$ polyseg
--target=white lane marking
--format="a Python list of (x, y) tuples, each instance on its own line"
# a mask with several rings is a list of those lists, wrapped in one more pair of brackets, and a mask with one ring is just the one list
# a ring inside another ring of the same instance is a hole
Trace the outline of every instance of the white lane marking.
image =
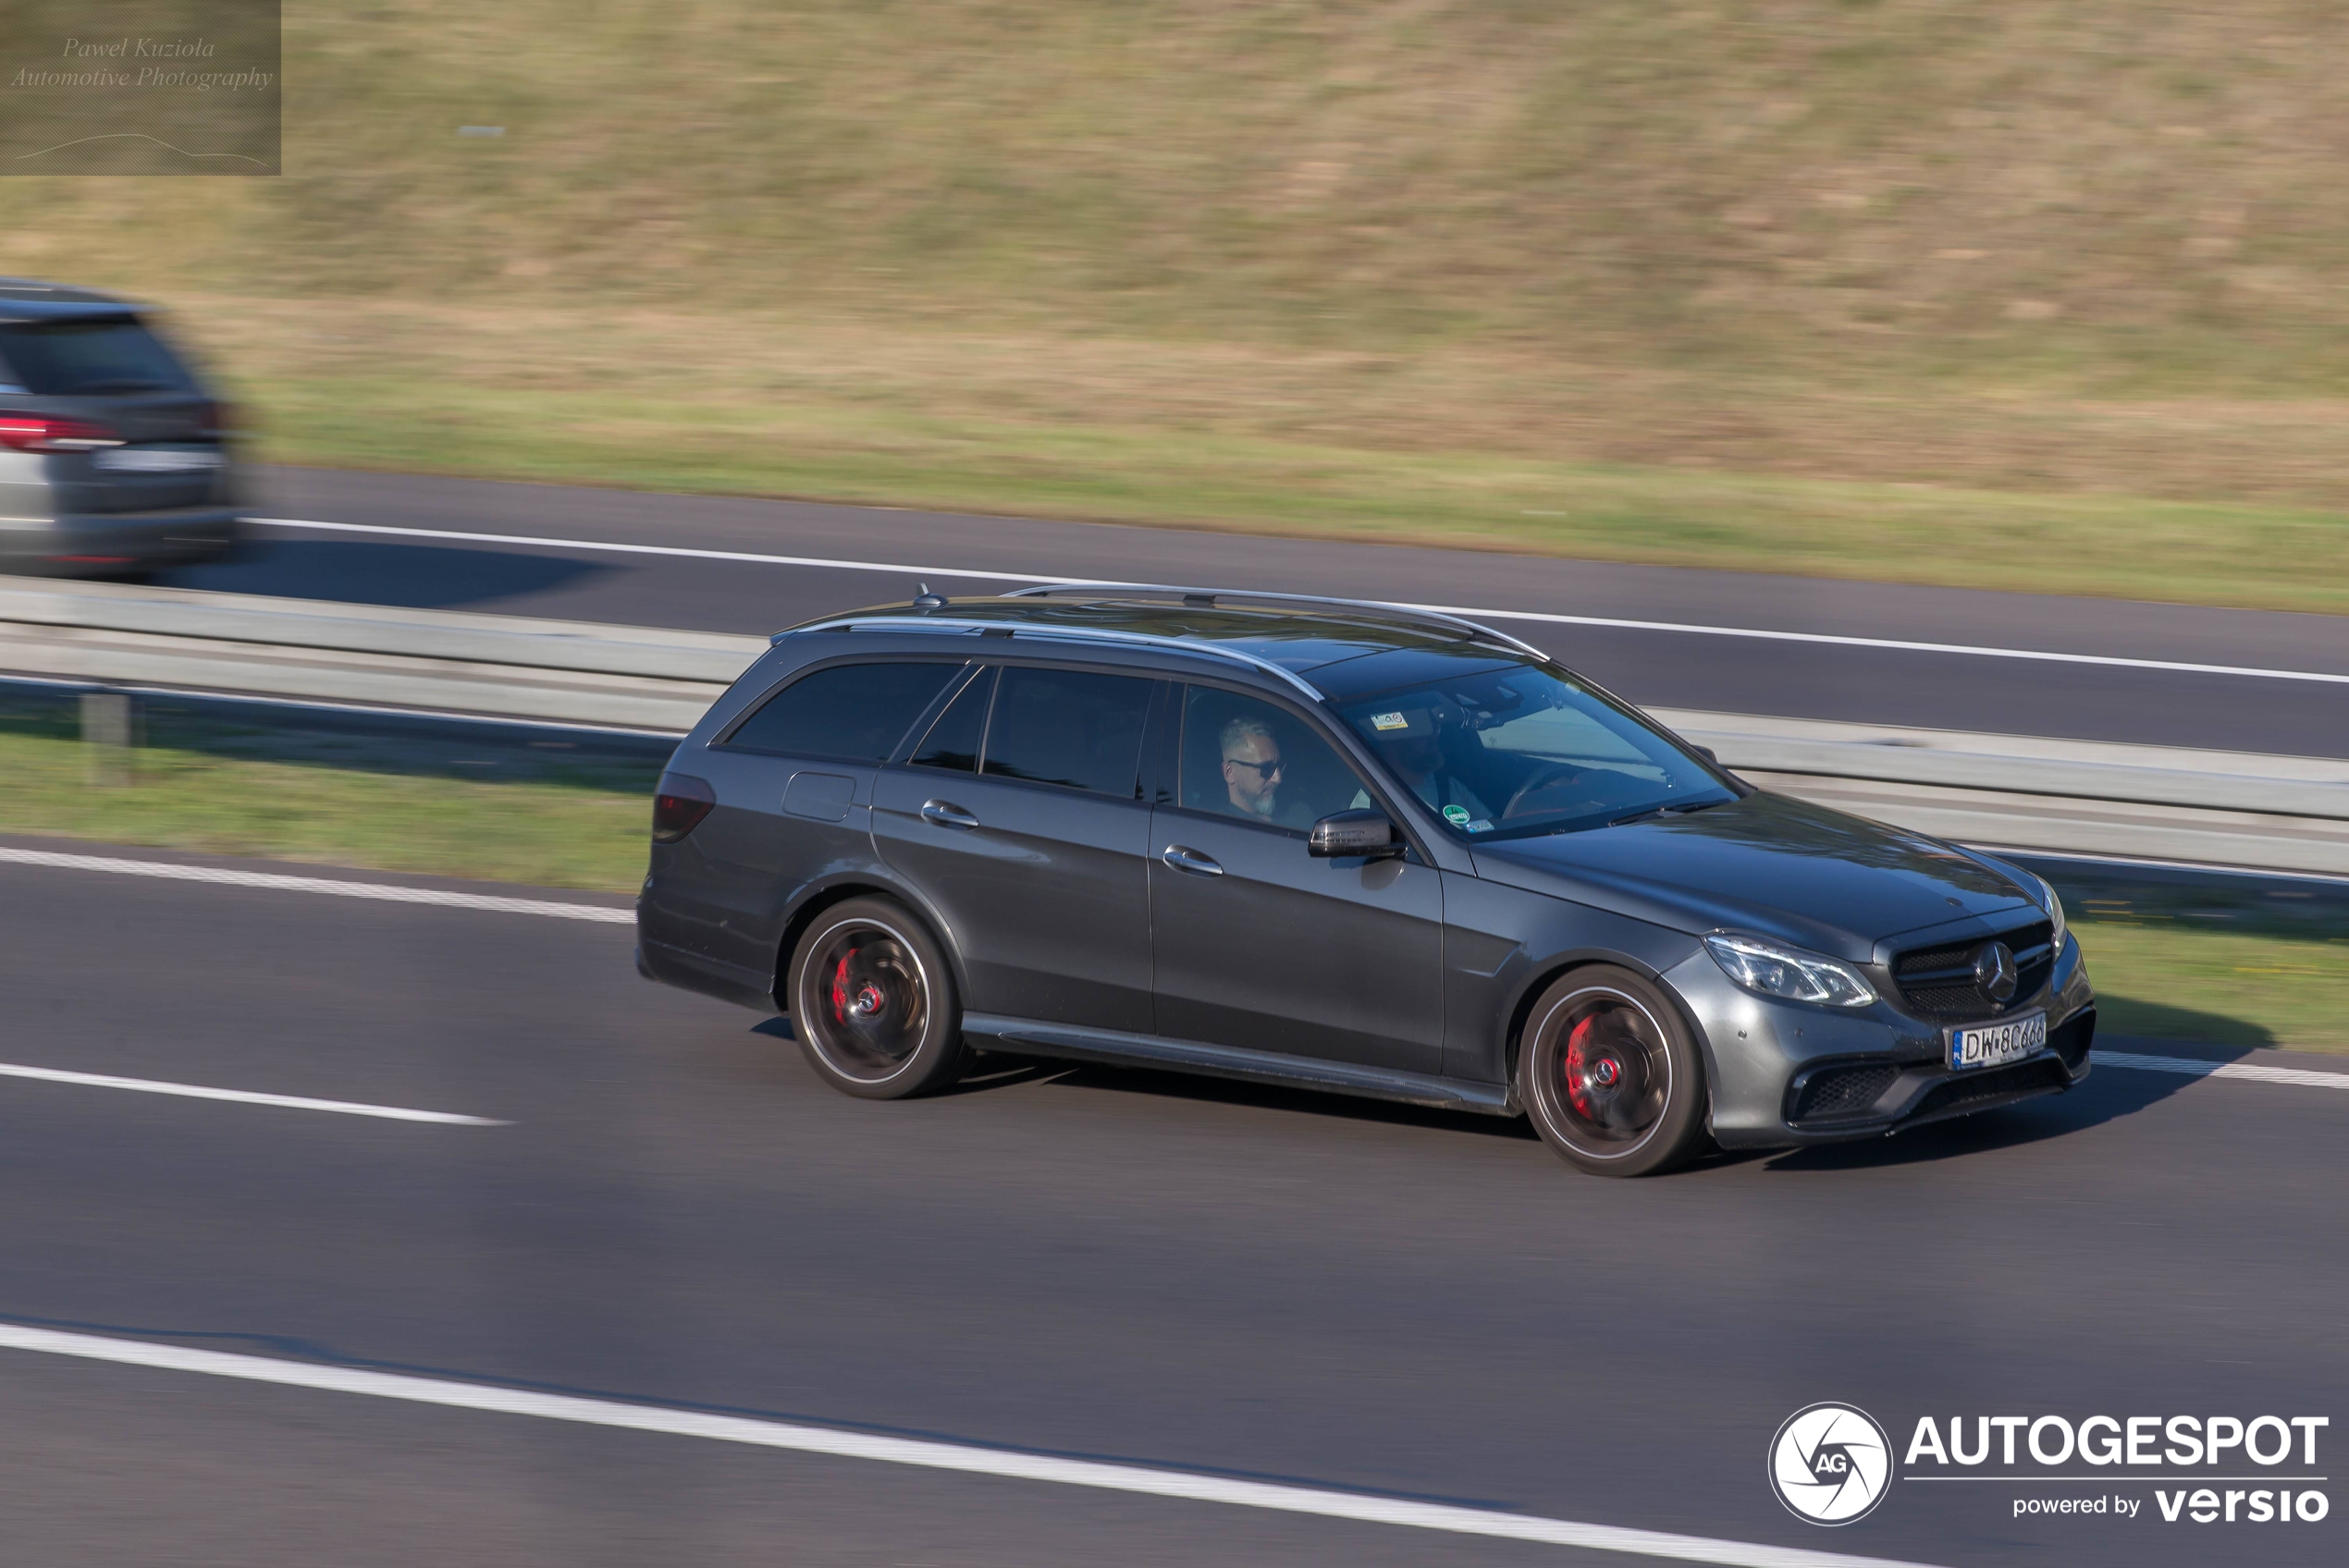
[(1405, 607), (1468, 617), (1504, 619), (1593, 627), (1820, 644), (1894, 651), (1942, 654), (2031, 661), (2349, 685), (2349, 674), (2294, 670), (1937, 643), (1663, 622), (1431, 605), (1399, 605)]
[(12, 1064), (0, 1064), (0, 1076), (212, 1100), (217, 1100), (411, 1121), (474, 1126), (507, 1126), (511, 1122), (468, 1115), (196, 1085)]
[(2217, 1077), (2349, 1091), (2349, 1073), (2343, 1073), (2271, 1067), (2238, 1062), (2215, 1062), (2202, 1060), (2109, 1051), (2096, 1047), (2091, 1052), (2092, 1064), (2173, 1073), (2200, 1077)]
[(1799, 1549), (1707, 1538), (1209, 1475), (891, 1437), (772, 1421), (88, 1335), (0, 1323), (0, 1347), (31, 1352), (416, 1403), (980, 1475), (1669, 1559), (1744, 1568), (1924, 1568), (1915, 1564)]
[(373, 900), (432, 905), (613, 924), (634, 924), (633, 910), (527, 899), (124, 859), (0, 846), (0, 864), (14, 864), (281, 890), (300, 891)]
[[(2349, 673), (2320, 672), (1937, 643), (1389, 601), (1395, 607), (1486, 619), (1509, 619), (1597, 628), (1761, 640), (1850, 647), (2349, 685)], [(245, 521), (261, 526), (404, 536), (899, 574), (916, 578), (943, 577), (1021, 583), (1076, 584), (1093, 579), (860, 560), (801, 557), (539, 536), (268, 518), (247, 518)]]

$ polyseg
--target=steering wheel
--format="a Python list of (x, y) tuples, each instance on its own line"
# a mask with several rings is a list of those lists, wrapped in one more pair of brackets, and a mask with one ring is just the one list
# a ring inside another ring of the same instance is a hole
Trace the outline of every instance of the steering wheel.
[(1543, 767), (1512, 794), (1500, 815), (1505, 820), (1537, 812), (1556, 810), (1565, 803), (1563, 800), (1554, 802), (1541, 801), (1539, 797), (1545, 793), (1580, 781), (1584, 770), (1570, 764), (1556, 763)]

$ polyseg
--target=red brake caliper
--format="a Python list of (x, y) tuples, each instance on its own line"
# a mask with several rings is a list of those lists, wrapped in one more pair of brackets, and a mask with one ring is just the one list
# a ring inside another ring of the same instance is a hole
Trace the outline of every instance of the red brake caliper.
[(1562, 1068), (1568, 1097), (1574, 1112), (1587, 1120), (1593, 1119), (1593, 1109), (1585, 1069), (1590, 1065), (1586, 1051), (1595, 1017), (1586, 1017), (1575, 1025), (1569, 1035), (1564, 1054)]
[(836, 1022), (845, 1024), (850, 1004), (848, 990), (849, 957), (844, 953), (839, 960), (831, 984), (830, 991)]

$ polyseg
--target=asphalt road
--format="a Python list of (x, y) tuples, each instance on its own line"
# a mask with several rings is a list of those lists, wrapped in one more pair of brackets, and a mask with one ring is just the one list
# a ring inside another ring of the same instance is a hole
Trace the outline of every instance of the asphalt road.
[[(2072, 1096), (1860, 1149), (1743, 1159), (1640, 1183), (1580, 1178), (1514, 1125), (1129, 1072), (1014, 1073), (929, 1102), (873, 1106), (828, 1092), (760, 1019), (637, 980), (626, 925), (0, 864), (6, 1063), (473, 1114), (511, 1125), (447, 1127), (0, 1077), (0, 1320), (96, 1335), (744, 1415), (1936, 1564), (2335, 1564), (2349, 1525), (2162, 1524), (2148, 1482), (1896, 1484), (1874, 1515), (1839, 1531), (1797, 1522), (1765, 1487), (1763, 1450), (1783, 1418), (1814, 1401), (1856, 1403), (1903, 1442), (1921, 1415), (2329, 1415), (2324, 1463), (2349, 1439), (2349, 1220), (2340, 1202), (2349, 1093), (2105, 1068)], [(0, 1349), (0, 1489), (9, 1564), (675, 1564), (1630, 1563), (1607, 1554), (759, 1449)], [(2143, 1499), (2136, 1517), (2013, 1518), (2014, 1499), (2107, 1494)]]
[[(278, 470), (261, 474), (254, 510), (275, 519), (790, 556), (897, 566), (1238, 586), (1626, 620), (2349, 675), (2349, 630), (2336, 618), (1519, 557), (1501, 555), (715, 497), (680, 496), (325, 471)], [(2349, 756), (2349, 684), (1702, 634), (1682, 631), (1512, 621), (1506, 625), (1634, 700), (1664, 706), (2309, 755)], [(547, 545), (268, 527), (245, 559), (172, 576), (185, 585), (244, 592), (760, 633), (823, 613), (911, 597), (922, 570), (846, 570)], [(2016, 562), (2016, 582), (2060, 591), (2062, 561), (2052, 549), (2047, 560)], [(941, 575), (933, 585), (951, 593), (997, 592), (1005, 585)]]

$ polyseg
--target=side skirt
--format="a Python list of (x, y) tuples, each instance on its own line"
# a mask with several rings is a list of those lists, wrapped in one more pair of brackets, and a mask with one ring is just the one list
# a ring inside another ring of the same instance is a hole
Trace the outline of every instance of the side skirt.
[(1332, 1092), (1442, 1109), (1508, 1116), (1518, 1112), (1505, 1086), (1152, 1035), (1029, 1021), (999, 1015), (966, 1013), (963, 1021), (965, 1033), (999, 1041), (1007, 1047), (1039, 1056), (1122, 1066), (1142, 1065), (1283, 1086)]

